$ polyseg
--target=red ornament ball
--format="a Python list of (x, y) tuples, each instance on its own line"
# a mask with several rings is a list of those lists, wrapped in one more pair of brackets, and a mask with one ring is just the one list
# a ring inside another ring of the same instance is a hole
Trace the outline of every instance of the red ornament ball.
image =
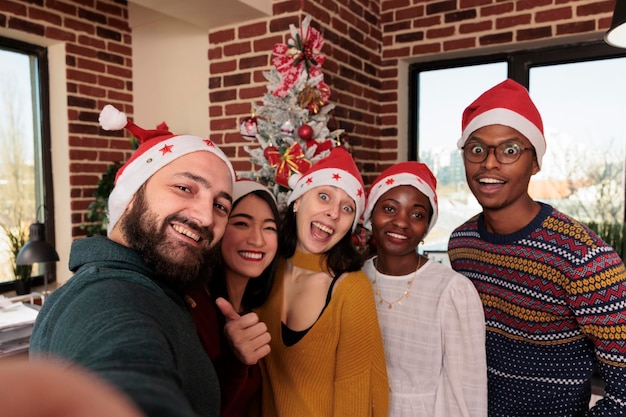
[(300, 138), (305, 141), (309, 141), (313, 139), (313, 130), (311, 126), (304, 124), (303, 123), (298, 129), (297, 133)]

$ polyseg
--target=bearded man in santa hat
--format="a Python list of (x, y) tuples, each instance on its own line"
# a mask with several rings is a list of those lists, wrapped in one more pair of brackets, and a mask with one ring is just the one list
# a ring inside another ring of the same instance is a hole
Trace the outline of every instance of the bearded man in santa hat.
[(123, 392), (148, 416), (178, 417), (219, 416), (220, 394), (218, 379), (199, 339), (192, 317), (184, 299), (184, 291), (202, 277), (211, 257), (212, 248), (223, 236), (232, 202), (231, 194), (235, 174), (227, 156), (209, 139), (188, 135), (176, 135), (166, 130), (143, 130), (129, 121), (123, 113), (108, 104), (100, 115), (100, 124), (105, 130), (128, 129), (140, 142), (140, 146), (117, 173), (115, 185), (108, 202), (108, 236), (87, 238), (74, 241), (68, 266), (76, 274), (46, 300), (37, 318), (31, 340), (31, 356), (59, 358), (66, 362), (79, 364), (101, 377)]

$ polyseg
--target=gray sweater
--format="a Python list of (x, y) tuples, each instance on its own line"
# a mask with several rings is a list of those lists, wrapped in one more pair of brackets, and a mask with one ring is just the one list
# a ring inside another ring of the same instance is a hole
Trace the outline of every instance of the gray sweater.
[(31, 355), (60, 357), (88, 368), (127, 394), (148, 417), (205, 417), (219, 415), (220, 399), (219, 383), (211, 363), (199, 339), (189, 310), (183, 298), (171, 289), (153, 279), (154, 274), (134, 251), (103, 237), (93, 237), (76, 241), (73, 245), (69, 265), (75, 275), (46, 300), (37, 318), (31, 340)]

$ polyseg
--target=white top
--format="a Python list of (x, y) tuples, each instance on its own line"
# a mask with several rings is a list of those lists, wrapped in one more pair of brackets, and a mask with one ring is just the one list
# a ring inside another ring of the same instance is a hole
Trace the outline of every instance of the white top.
[(376, 272), (373, 262), (374, 258), (369, 258), (363, 268), (371, 282), (375, 279), (382, 298), (388, 302), (393, 302), (399, 299), (407, 288), (408, 281), (415, 277), (408, 296), (403, 298), (401, 304), (395, 302), (390, 309), (388, 303), (380, 303), (380, 297), (376, 294), (378, 316), (383, 338), (390, 389), (389, 417), (428, 417), (487, 416), (487, 376), (485, 352), (485, 323), (482, 303), (476, 290), (471, 281), (447, 266), (428, 260), (417, 272), (402, 276), (390, 276)]

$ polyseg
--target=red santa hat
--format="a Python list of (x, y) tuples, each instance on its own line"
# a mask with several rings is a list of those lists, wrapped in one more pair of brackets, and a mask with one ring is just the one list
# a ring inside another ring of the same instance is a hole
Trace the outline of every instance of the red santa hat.
[(365, 203), (365, 197), (364, 184), (360, 173), (350, 153), (341, 147), (336, 147), (331, 149), (329, 155), (315, 163), (305, 174), (294, 174), (289, 179), (289, 184), (293, 191), (289, 197), (287, 204), (290, 204), (311, 189), (321, 186), (335, 186), (340, 188), (346, 192), (354, 201), (356, 206), (356, 211), (352, 231), (356, 228), (357, 223), (363, 212)]
[(528, 139), (535, 148), (537, 161), (540, 169), (543, 156), (546, 150), (546, 143), (543, 131), (543, 125), (540, 113), (532, 101), (526, 88), (511, 79), (507, 79), (482, 94), (464, 110), (462, 118), (462, 135), (457, 144), (458, 148), (461, 149), (471, 134), (484, 126), (497, 124), (511, 127), (519, 132)]
[(161, 129), (151, 130), (144, 130), (127, 119), (126, 115), (111, 105), (106, 105), (101, 112), (99, 118), (99, 123), (104, 130), (120, 130), (125, 128), (141, 143), (128, 161), (118, 170), (115, 181), (115, 185), (108, 199), (108, 233), (110, 234), (137, 190), (156, 172), (172, 161), (184, 155), (198, 151), (206, 151), (212, 153), (224, 161), (230, 172), (233, 182), (236, 178), (232, 165), (224, 153), (209, 139), (188, 135), (176, 135), (166, 130)]
[(398, 163), (388, 168), (381, 173), (371, 185), (363, 217), (363, 226), (371, 230), (371, 215), (376, 204), (380, 197), (388, 191), (396, 187), (403, 185), (407, 185), (412, 186), (425, 195), (429, 200), (432, 210), (432, 215), (429, 221), (427, 233), (432, 229), (436, 222), (438, 217), (438, 200), (436, 192), (436, 178), (425, 164), (413, 161)]

